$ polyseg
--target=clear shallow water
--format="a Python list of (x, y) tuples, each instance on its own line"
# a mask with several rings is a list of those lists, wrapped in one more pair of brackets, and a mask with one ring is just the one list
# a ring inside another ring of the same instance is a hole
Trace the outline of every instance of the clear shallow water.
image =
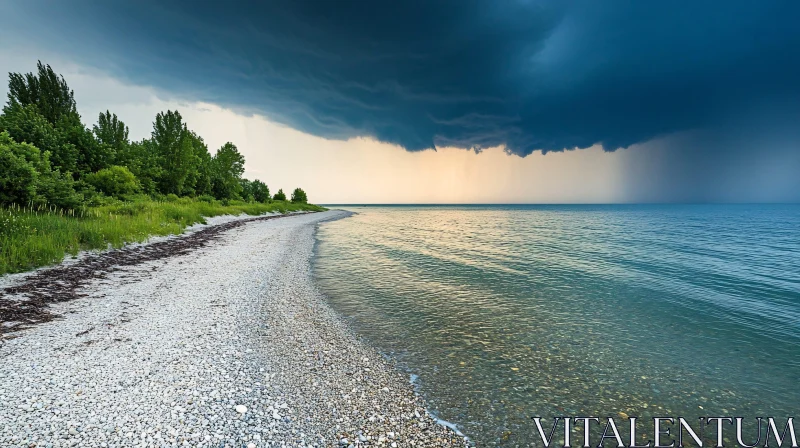
[(579, 416), (698, 416), (799, 416), (800, 405), (800, 205), (679, 205), (671, 206), (447, 206), (345, 207), (358, 215), (319, 226), (315, 275), (333, 307), (350, 321), (354, 329), (418, 379), (419, 390), (440, 418), (454, 423), (480, 445), (524, 445), (539, 439), (530, 417)]

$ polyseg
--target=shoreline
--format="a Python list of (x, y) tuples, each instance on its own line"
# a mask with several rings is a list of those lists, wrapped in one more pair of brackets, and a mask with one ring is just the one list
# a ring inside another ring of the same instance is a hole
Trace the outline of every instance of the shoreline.
[(274, 213), (266, 213), (261, 215), (223, 215), (205, 218), (206, 224), (198, 223), (185, 228), (182, 233), (150, 237), (147, 241), (130, 243), (118, 249), (86, 250), (79, 252), (74, 258), (66, 255), (60, 263), (0, 277), (0, 344), (6, 334), (27, 328), (32, 325), (49, 321), (58, 316), (49, 313), (48, 304), (73, 300), (81, 296), (76, 292), (88, 281), (102, 277), (125, 266), (131, 266), (147, 261), (185, 254), (211, 243), (224, 232), (252, 221), (260, 221), (288, 216)]
[[(14, 333), (0, 345), (0, 443), (4, 446), (250, 446), (466, 446), (465, 440), (433, 419), (407, 379), (373, 348), (362, 341), (330, 307), (313, 281), (310, 265), (317, 223), (349, 216), (344, 211), (331, 211), (269, 219), (255, 219), (225, 230), (206, 243), (185, 252), (116, 267), (98, 278), (89, 278), (78, 286), (81, 297), (49, 305), (48, 309), (62, 316)], [(197, 233), (169, 238), (179, 241)]]
[(82, 249), (74, 256), (67, 253), (60, 262), (36, 267), (27, 271), (0, 274), (0, 292), (23, 282), (29, 277), (40, 272), (64, 267), (82, 260), (87, 257), (95, 256), (122, 250), (147, 246), (176, 238), (181, 238), (214, 226), (225, 224), (236, 221), (275, 216), (280, 217), (308, 213), (315, 213), (312, 211), (292, 211), (285, 214), (274, 212), (267, 212), (262, 214), (252, 215), (246, 213), (209, 216), (203, 216), (205, 223), (199, 222), (187, 226), (179, 233), (174, 233), (166, 235), (151, 235), (144, 241), (129, 241), (119, 248), (108, 247), (104, 249)]

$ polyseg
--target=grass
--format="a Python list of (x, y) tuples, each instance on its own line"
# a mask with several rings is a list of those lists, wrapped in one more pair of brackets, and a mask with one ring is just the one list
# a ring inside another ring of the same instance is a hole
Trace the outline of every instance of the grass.
[(186, 198), (172, 201), (138, 201), (105, 206), (87, 208), (75, 211), (49, 210), (38, 210), (18, 207), (0, 208), (0, 275), (30, 270), (39, 267), (61, 262), (67, 254), (75, 255), (81, 250), (118, 248), (128, 243), (147, 241), (148, 237), (182, 233), (185, 228), (196, 223), (205, 223), (203, 218), (229, 214), (241, 214), (258, 215), (269, 212), (320, 211), (326, 209), (312, 204), (294, 204), (290, 202), (278, 201), (267, 204), (238, 202), (234, 201), (224, 204), (218, 201), (208, 202)]

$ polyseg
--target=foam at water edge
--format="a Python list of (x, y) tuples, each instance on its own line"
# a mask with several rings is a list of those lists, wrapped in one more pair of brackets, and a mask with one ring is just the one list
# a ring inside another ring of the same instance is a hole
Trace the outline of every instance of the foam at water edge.
[[(441, 425), (450, 429), (457, 435), (464, 438), (467, 441), (471, 440), (462, 433), (459, 429), (457, 424), (444, 420), (440, 418), (433, 412), (426, 410), (426, 413), (435, 420), (437, 424)], [(412, 373), (410, 376), (410, 382), (414, 387), (415, 391), (418, 393), (419, 384), (418, 383), (419, 376)]]

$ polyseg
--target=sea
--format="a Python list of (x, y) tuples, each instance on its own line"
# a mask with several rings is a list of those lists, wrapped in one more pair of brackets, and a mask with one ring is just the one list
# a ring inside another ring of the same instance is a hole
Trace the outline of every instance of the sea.
[[(741, 416), (751, 420), (755, 441), (755, 417), (800, 417), (800, 205), (572, 205), (336, 206), (356, 213), (349, 218), (323, 223), (318, 228), (313, 267), (315, 278), (333, 308), (364, 338), (406, 373), (436, 417), (456, 427), (477, 446), (531, 446), (541, 442), (532, 418), (566, 416), (630, 417), (679, 416), (692, 420), (705, 416)], [(646, 430), (640, 435), (644, 441), (654, 436)]]

